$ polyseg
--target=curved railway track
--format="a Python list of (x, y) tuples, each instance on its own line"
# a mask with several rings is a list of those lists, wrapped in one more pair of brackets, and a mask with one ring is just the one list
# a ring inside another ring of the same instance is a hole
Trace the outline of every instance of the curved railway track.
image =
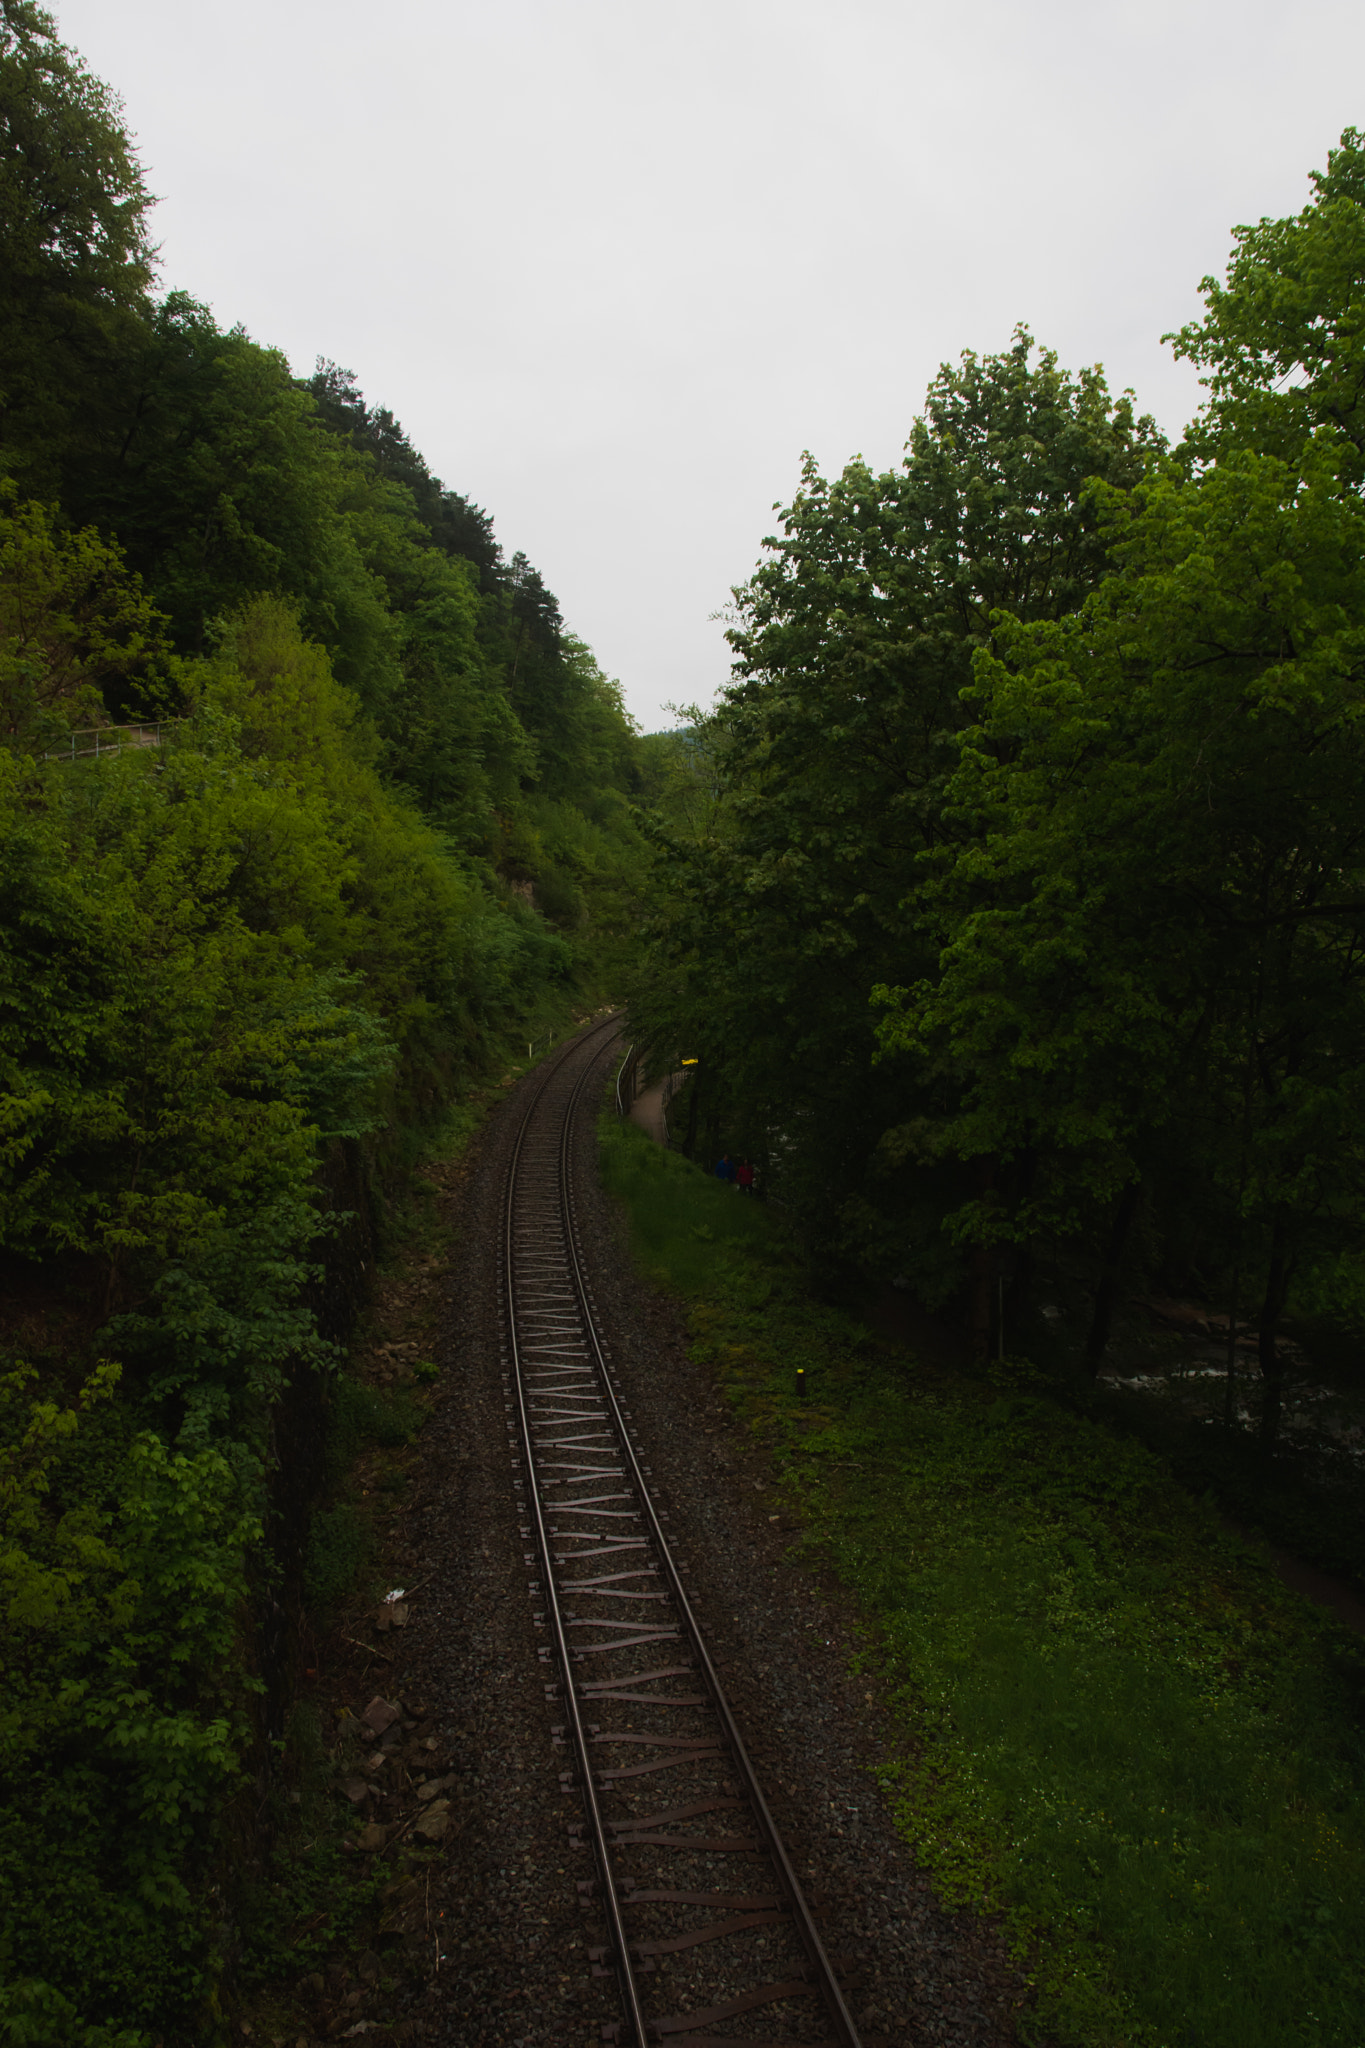
[(519, 1441), (525, 1554), (545, 1630), (548, 1694), (567, 1710), (556, 1734), (572, 1767), (562, 1782), (581, 1791), (585, 1819), (570, 1836), (593, 1850), (596, 1872), (578, 1887), (601, 1911), (606, 1940), (591, 1956), (598, 1974), (617, 1977), (625, 2017), (602, 2029), (607, 2041), (672, 2048), (858, 2048), (858, 2032), (741, 1738), (681, 1579), (606, 1345), (598, 1330), (574, 1214), (573, 1120), (610, 1044), (611, 1022), (581, 1036), (550, 1064), (518, 1130), (506, 1184), (502, 1240), (502, 1376), (509, 1431)]

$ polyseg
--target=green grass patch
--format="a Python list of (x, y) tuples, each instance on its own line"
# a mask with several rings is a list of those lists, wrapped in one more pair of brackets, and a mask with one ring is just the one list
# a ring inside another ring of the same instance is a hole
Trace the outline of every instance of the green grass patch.
[(310, 1527), (304, 1570), (304, 1592), (310, 1608), (315, 1614), (328, 1614), (346, 1598), (373, 1553), (373, 1540), (369, 1526), (351, 1502), (342, 1501), (315, 1514)]
[(334, 1396), (330, 1443), (337, 1456), (348, 1460), (373, 1443), (390, 1449), (404, 1446), (414, 1439), (424, 1421), (424, 1409), (411, 1395), (376, 1388), (344, 1372), (338, 1376)]
[(705, 1291), (715, 1274), (718, 1254), (747, 1247), (757, 1251), (771, 1240), (770, 1218), (759, 1203), (649, 1140), (639, 1126), (612, 1124), (605, 1134), (604, 1167), (609, 1187), (627, 1202), (636, 1257), (651, 1280), (689, 1295)]
[[(356, 1500), (351, 1468), (359, 1455), (374, 1448), (399, 1449), (409, 1444), (421, 1429), (426, 1413), (421, 1403), (405, 1393), (377, 1389), (343, 1371), (335, 1381), (328, 1431), (327, 1458), (333, 1498), (313, 1511), (304, 1559), (303, 1591), (310, 1610), (319, 1618), (333, 1614), (354, 1590), (367, 1567), (374, 1561), (377, 1548), (369, 1517)], [(382, 1464), (375, 1475), (375, 1490), (384, 1495), (398, 1495), (407, 1488), (407, 1476), (397, 1467)]]
[[(867, 1626), (865, 1659), (889, 1688), (902, 1742), (884, 1778), (900, 1827), (948, 1905), (999, 1910), (1038, 1990), (1024, 2035), (1077, 2048), (1292, 2048), (1357, 2048), (1365, 2030), (1365, 1803), (1362, 1799), (1363, 1646), (1291, 1595), (1147, 1449), (1006, 1370), (997, 1386), (930, 1372), (812, 1297), (781, 1224), (645, 1139), (608, 1119), (602, 1145), (606, 1183), (625, 1203), (643, 1269), (687, 1297), (693, 1338), (742, 1420), (771, 1447), (787, 1505), (815, 1549), (860, 1599)], [(795, 1399), (795, 1367), (804, 1366), (810, 1398)]]

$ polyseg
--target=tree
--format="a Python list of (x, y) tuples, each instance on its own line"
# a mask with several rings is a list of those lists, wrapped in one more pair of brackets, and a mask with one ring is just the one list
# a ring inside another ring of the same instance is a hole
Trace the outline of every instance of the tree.
[(1086, 491), (1096, 475), (1123, 489), (1138, 481), (1159, 437), (1125, 397), (1113, 400), (1098, 369), (1071, 376), (1021, 330), (1008, 351), (941, 369), (898, 469), (879, 476), (857, 461), (828, 483), (810, 461), (765, 562), (736, 594), (730, 634), (737, 676), (703, 735), (724, 799), (704, 838), (670, 842), (659, 877), (666, 896), (651, 1031), (693, 1043), (761, 1128), (782, 1126), (786, 1191), (832, 1242), (887, 1273), (914, 1271), (925, 1291), (943, 1298), (962, 1278), (938, 1227), (948, 1189), (878, 1144), (888, 1125), (901, 1129), (931, 1106), (909, 1073), (873, 1072), (872, 986), (934, 971), (916, 909), (921, 855), (963, 830), (944, 810), (974, 649), (990, 643), (996, 607), (1033, 619), (1063, 616), (1105, 571), (1107, 540)]
[(1339, 443), (1342, 479), (1357, 488), (1365, 481), (1365, 137), (1350, 127), (1328, 156), (1327, 170), (1310, 174), (1315, 196), (1297, 216), (1237, 227), (1225, 282), (1207, 276), (1200, 287), (1208, 305), (1205, 317), (1170, 337), (1177, 352), (1202, 368), (1211, 396), (1188, 435), (1191, 452), (1206, 459), (1227, 450), (1252, 448), (1294, 462), (1309, 435), (1324, 430)]
[(116, 98), (58, 38), (52, 16), (29, 0), (0, 0), (0, 404), (0, 462), (35, 495), (54, 495), (66, 463), (99, 429), (120, 379), (122, 361), (147, 318), (152, 265), (147, 219), (151, 202)]
[(68, 535), (57, 532), (52, 514), (39, 503), (19, 504), (13, 484), (0, 484), (0, 735), (8, 745), (38, 748), (55, 744), (72, 728), (106, 723), (111, 713), (153, 711), (177, 689), (161, 620), (114, 548), (91, 529)]
[[(1365, 825), (1358, 805), (1365, 757), (1365, 518), (1326, 449), (1310, 448), (1302, 465), (1246, 454), (1190, 479), (1172, 467), (1127, 495), (1102, 492), (1119, 568), (1072, 619), (999, 629), (997, 649), (975, 659), (977, 723), (965, 736), (948, 808), (967, 828), (940, 856), (925, 899), (941, 949), (938, 974), (912, 989), (883, 990), (882, 1047), (914, 1052), (948, 1077), (958, 1108), (935, 1137), (955, 1157), (1032, 1161), (1023, 1192), (964, 1205), (949, 1224), (972, 1242), (1028, 1241), (1040, 1227), (1073, 1237), (1109, 1203), (1131, 1221), (1131, 1193), (1172, 1153), (1181, 1173), (1199, 1175), (1222, 1206), (1225, 1241), (1260, 1263), (1260, 1354), (1273, 1433), (1281, 1374), (1276, 1334), (1296, 1262), (1359, 1228), (1365, 1191), (1357, 1106), (1365, 1089)], [(1101, 1357), (1109, 1312), (1103, 1276), (1089, 1363)]]

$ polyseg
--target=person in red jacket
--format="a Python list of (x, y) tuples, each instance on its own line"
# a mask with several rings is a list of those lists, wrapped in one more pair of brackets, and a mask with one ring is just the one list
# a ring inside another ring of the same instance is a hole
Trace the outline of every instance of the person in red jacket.
[(754, 1169), (751, 1162), (746, 1157), (740, 1163), (736, 1173), (736, 1180), (738, 1191), (742, 1194), (752, 1195), (754, 1191), (755, 1176)]

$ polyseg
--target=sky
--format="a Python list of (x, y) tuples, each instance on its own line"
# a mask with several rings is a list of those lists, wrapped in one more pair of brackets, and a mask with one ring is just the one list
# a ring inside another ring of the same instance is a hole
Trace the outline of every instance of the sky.
[(828, 474), (858, 454), (880, 469), (897, 463), (928, 384), (943, 360), (1004, 349), (1021, 321), (1069, 367), (1098, 362), (1173, 434), (1199, 404), (1197, 380), (1160, 337), (1200, 313), (1199, 280), (1225, 268), (1234, 224), (1298, 211), (1342, 128), (1365, 123), (1365, 8), (1356, 0), (1143, 0), (933, 0), (485, 0), (409, 0), (386, 12), (367, 0), (55, 0), (59, 32), (120, 95), (154, 193), (162, 276), (309, 373), (320, 355), (355, 371), (365, 396), (392, 409), (435, 474), (491, 512), (505, 551), (527, 553), (646, 731), (674, 723), (665, 706), (708, 701), (729, 673), (720, 612), (756, 563), (809, 449)]

